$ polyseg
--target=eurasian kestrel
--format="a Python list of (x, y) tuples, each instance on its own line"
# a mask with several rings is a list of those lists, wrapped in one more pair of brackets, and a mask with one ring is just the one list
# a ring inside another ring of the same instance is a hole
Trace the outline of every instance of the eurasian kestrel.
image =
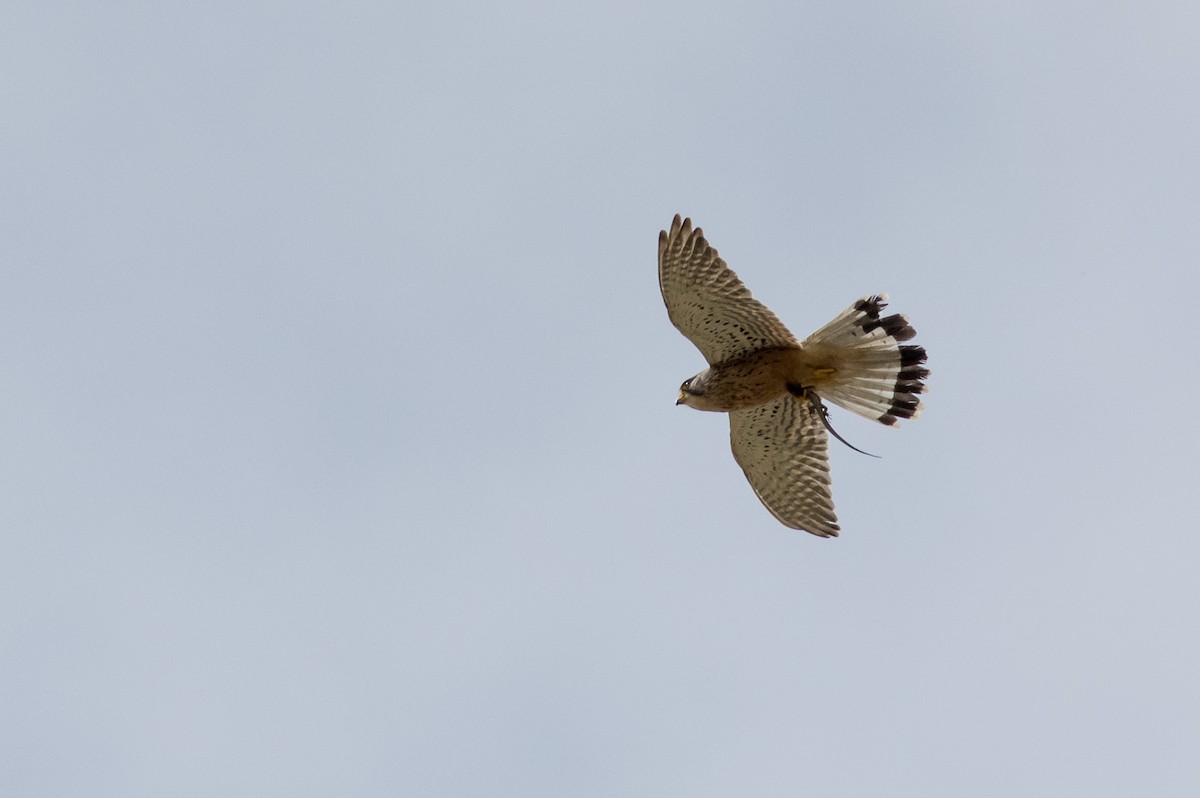
[(771, 311), (755, 299), (690, 220), (675, 216), (670, 231), (659, 233), (659, 282), (670, 320), (701, 352), (710, 366), (682, 384), (677, 404), (729, 413), (733, 454), (760, 500), (783, 525), (824, 537), (836, 536), (839, 531), (831, 495), (827, 451), (825, 399), (869, 419), (893, 426), (901, 418), (916, 418), (922, 406), (916, 396), (924, 391), (926, 351), (919, 345), (901, 345), (916, 334), (903, 315), (880, 316), (886, 305), (886, 294), (866, 296), (800, 343)]

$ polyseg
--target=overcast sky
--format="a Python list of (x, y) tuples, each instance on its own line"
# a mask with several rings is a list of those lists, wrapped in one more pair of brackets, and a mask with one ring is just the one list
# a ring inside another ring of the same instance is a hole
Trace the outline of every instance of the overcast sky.
[[(1067, 796), (1200, 795), (1200, 485), (1199, 354), (1190, 338), (1200, 287), (1200, 15), (1194, 3), (405, 3), (10, 3), (0, 12), (0, 793), (13, 796)], [(834, 409), (835, 427), (879, 461), (830, 445), (842, 537), (826, 541), (781, 527), (758, 502), (729, 452), (727, 419), (673, 405), (679, 384), (705, 363), (668, 321), (656, 286), (656, 237), (676, 212), (691, 216), (752, 290), (802, 338), (863, 294), (885, 291), (916, 327), (933, 372), (923, 417), (892, 431)]]

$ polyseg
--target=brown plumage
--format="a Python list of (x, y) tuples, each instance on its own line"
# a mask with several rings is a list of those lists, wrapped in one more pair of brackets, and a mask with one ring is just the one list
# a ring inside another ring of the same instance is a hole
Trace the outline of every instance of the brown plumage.
[(763, 504), (785, 525), (827, 537), (839, 533), (830, 490), (824, 399), (883, 424), (894, 425), (899, 418), (916, 418), (922, 406), (916, 396), (924, 391), (926, 353), (921, 346), (899, 344), (916, 335), (903, 315), (881, 316), (887, 301), (885, 295), (866, 296), (800, 343), (769, 309), (756, 300), (706, 241), (701, 230), (677, 215), (669, 231), (659, 233), (659, 285), (672, 323), (699, 348), (710, 366), (682, 384), (677, 403), (703, 410), (730, 412), (732, 453)]

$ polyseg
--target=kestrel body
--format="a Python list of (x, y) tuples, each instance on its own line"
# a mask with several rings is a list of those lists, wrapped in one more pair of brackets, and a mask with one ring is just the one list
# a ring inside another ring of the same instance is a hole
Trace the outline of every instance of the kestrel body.
[(669, 317), (676, 327), (698, 347), (710, 366), (682, 384), (677, 404), (730, 413), (732, 452), (762, 503), (785, 525), (825, 537), (839, 534), (830, 489), (824, 399), (883, 424), (894, 425), (898, 418), (915, 418), (922, 406), (915, 396), (924, 391), (926, 353), (921, 346), (899, 344), (916, 335), (903, 315), (880, 316), (887, 299), (882, 295), (865, 297), (800, 343), (769, 309), (756, 300), (689, 220), (676, 216), (669, 231), (659, 233), (659, 282)]

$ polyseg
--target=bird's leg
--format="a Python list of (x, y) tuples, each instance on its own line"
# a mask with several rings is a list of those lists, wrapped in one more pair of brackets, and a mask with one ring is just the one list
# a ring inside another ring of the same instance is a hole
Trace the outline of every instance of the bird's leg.
[(791, 394), (799, 399), (807, 399), (816, 410), (825, 429), (834, 437), (849, 448), (864, 455), (879, 458), (879, 456), (864, 451), (852, 445), (833, 429), (828, 419), (829, 411), (817, 394), (806, 388), (794, 383), (788, 383), (787, 388)]

